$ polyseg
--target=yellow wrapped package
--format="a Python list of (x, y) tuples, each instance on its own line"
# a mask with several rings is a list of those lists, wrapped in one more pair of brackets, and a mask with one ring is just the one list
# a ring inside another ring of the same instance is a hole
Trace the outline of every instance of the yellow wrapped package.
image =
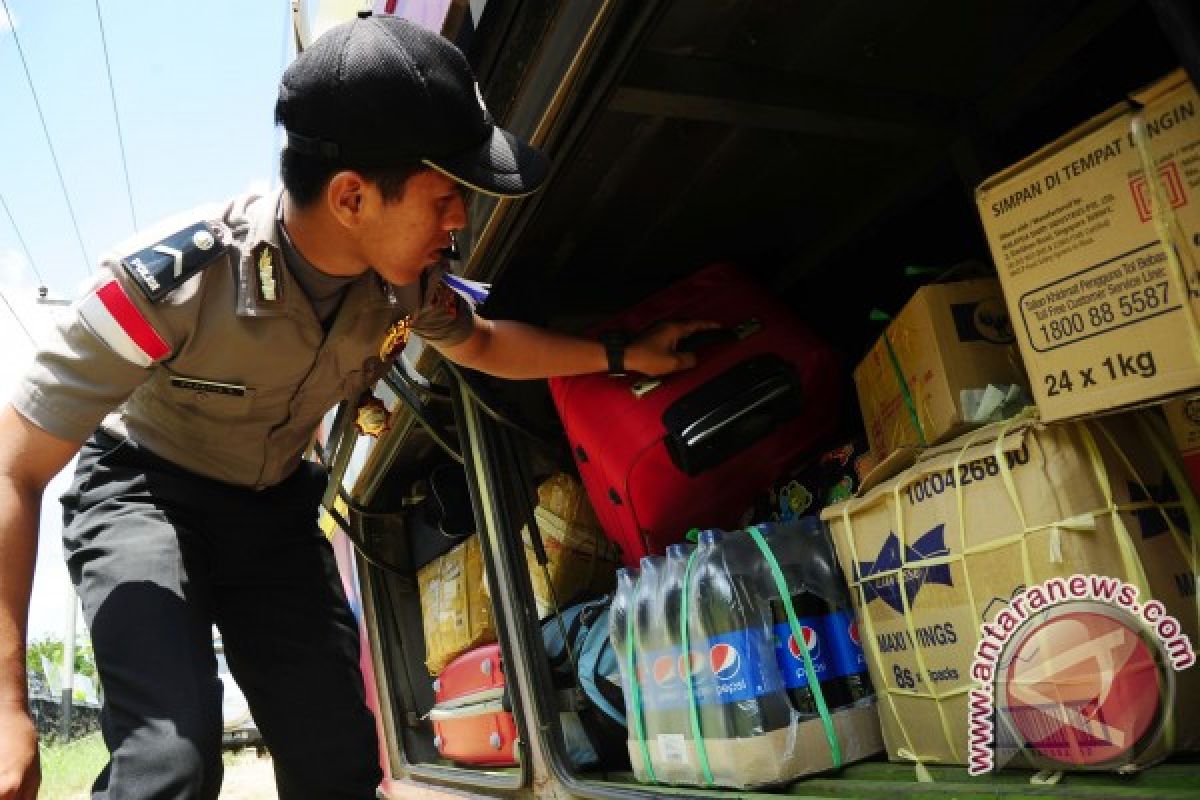
[(455, 657), (477, 646), (496, 641), (490, 598), (484, 574), (479, 536), (475, 533), (464, 542), (419, 570), (418, 585), (422, 609), (423, 632), (426, 645), (426, 665), (431, 675), (436, 676)]
[(528, 528), (522, 530), (526, 556), (537, 605), (538, 617), (544, 619), (553, 613), (555, 603), (563, 607), (579, 597), (596, 595), (611, 591), (614, 585), (617, 560), (616, 547), (606, 539), (582, 486), (575, 478), (560, 472), (545, 480), (538, 488), (538, 504), (533, 515), (547, 554), (549, 576), (539, 567)]

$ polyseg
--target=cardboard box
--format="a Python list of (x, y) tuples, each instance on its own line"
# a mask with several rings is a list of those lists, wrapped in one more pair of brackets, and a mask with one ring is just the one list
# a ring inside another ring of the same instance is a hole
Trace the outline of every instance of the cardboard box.
[(422, 623), (426, 649), (426, 666), (432, 676), (437, 676), (448, 663), (461, 654), (475, 647), (496, 641), (490, 594), (485, 579), (479, 535), (475, 533), (464, 542), (420, 569), (418, 573), (418, 587), (422, 610)]
[[(1057, 420), (1126, 406), (1200, 387), (1200, 339), (1197, 335), (1200, 277), (1197, 271), (1200, 215), (1200, 97), (1180, 70), (980, 185), (975, 196), (1042, 419)], [(1135, 119), (1146, 136), (1133, 135)]]
[(897, 449), (935, 444), (989, 420), (971, 421), (983, 393), (991, 385), (1002, 387), (1001, 393), (1014, 384), (1028, 390), (1000, 286), (993, 278), (923, 286), (911, 298), (853, 373), (872, 457), (881, 462)]
[(1169, 401), (1162, 406), (1175, 444), (1181, 456), (1192, 490), (1200, 495), (1200, 395), (1187, 395)]
[[(968, 736), (971, 691), (978, 686), (994, 698), (995, 762), (1059, 769), (1149, 764), (1176, 749), (1194, 749), (1200, 742), (1200, 667), (1176, 671), (1168, 661), (1178, 655), (1179, 637), (1160, 649), (1154, 634), (1128, 605), (1120, 609), (1113, 598), (1048, 603), (1042, 585), (1053, 579), (1092, 575), (1119, 579), (1139, 588), (1135, 603), (1144, 610), (1158, 600), (1178, 622), (1190, 648), (1197, 644), (1196, 552), (1184, 527), (1199, 517), (1192, 494), (1173, 490), (1182, 475), (1159, 417), (1149, 412), (1135, 412), (1088, 421), (1047, 425), (1026, 418), (995, 424), (928, 452), (912, 467), (861, 496), (825, 510), (841, 565), (850, 582), (870, 673), (877, 692), (885, 742), (892, 759), (965, 764), (973, 754)], [(1050, 632), (1084, 629), (1097, 620), (1132, 650), (1097, 650), (1109, 637), (1084, 635), (1079, 642), (1039, 641)], [(1003, 651), (991, 646), (997, 629), (1009, 638)], [(991, 671), (980, 668), (979, 654), (990, 656)], [(1131, 651), (1157, 657), (1135, 663)], [(1155, 499), (1170, 497), (1185, 501), (1156, 504)], [(1099, 579), (1099, 591), (1118, 585)]]
[[(813, 718), (771, 732), (763, 736), (728, 739), (705, 738), (706, 754), (715, 785), (740, 789), (786, 783), (805, 776), (833, 769), (832, 755), (822, 720)], [(883, 750), (877, 708), (873, 704), (836, 710), (830, 716), (839, 741), (843, 764), (851, 764), (876, 754)], [(658, 782), (678, 785), (705, 786), (695, 740), (679, 736), (669, 760), (656, 739), (647, 739), (646, 746), (652, 764), (658, 764), (654, 774)], [(635, 777), (644, 784), (651, 781), (645, 767), (640, 744), (632, 737), (627, 743)]]

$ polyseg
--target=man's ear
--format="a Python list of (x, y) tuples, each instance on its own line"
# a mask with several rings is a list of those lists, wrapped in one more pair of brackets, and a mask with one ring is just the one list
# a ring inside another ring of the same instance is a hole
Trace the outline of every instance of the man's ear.
[(360, 224), (368, 190), (368, 183), (362, 175), (352, 170), (344, 170), (333, 174), (326, 187), (325, 200), (330, 212), (343, 226), (350, 228), (356, 227)]

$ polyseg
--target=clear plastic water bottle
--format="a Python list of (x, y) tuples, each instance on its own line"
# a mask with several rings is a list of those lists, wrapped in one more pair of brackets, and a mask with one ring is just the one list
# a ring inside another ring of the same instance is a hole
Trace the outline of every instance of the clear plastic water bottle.
[(627, 720), (635, 711), (631, 708), (632, 696), (630, 676), (628, 672), (627, 648), (629, 643), (628, 636), (628, 621), (634, 607), (634, 595), (636, 590), (637, 572), (627, 568), (621, 568), (616, 571), (616, 587), (610, 608), (609, 623), (610, 639), (617, 657), (621, 683), (625, 699)]
[[(687, 691), (677, 669), (681, 649), (678, 639), (678, 628), (673, 631), (665, 624), (667, 592), (663, 590), (671, 580), (668, 575), (671, 561), (661, 556), (642, 557), (635, 596), (635, 643), (638, 659), (646, 739), (655, 743), (657, 751), (664, 748), (670, 761), (685, 759), (679, 752), (684, 737), (689, 728), (689, 715)], [(656, 774), (661, 770), (657, 756), (653, 761)], [(669, 780), (665, 776), (659, 775), (660, 780)]]

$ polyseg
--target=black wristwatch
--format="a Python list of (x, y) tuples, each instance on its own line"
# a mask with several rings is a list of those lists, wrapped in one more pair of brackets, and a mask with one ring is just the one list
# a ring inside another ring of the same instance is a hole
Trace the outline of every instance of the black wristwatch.
[(600, 339), (604, 346), (607, 358), (608, 375), (614, 377), (620, 377), (627, 374), (624, 361), (625, 350), (629, 343), (629, 338), (627, 334), (621, 331), (610, 331), (601, 335)]

